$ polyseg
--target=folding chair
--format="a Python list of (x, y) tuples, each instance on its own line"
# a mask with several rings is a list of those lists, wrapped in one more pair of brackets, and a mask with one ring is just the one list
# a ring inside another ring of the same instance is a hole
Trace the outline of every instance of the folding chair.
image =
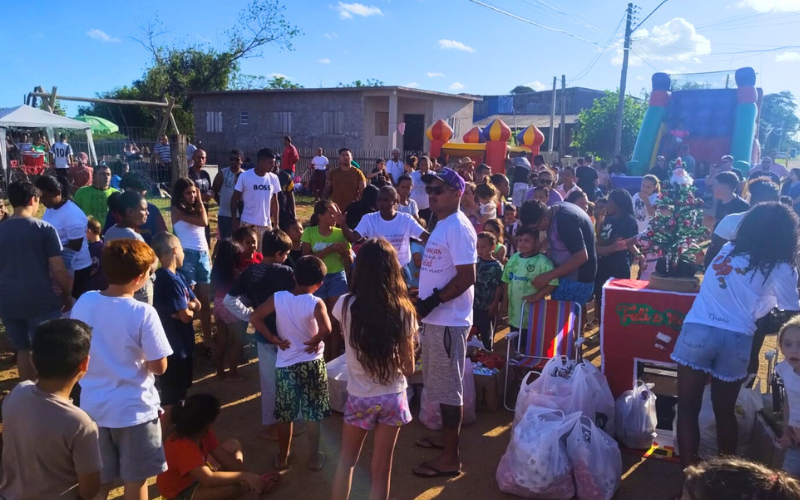
[[(520, 366), (529, 370), (540, 371), (549, 359), (562, 356), (579, 361), (583, 358), (580, 347), (584, 342), (581, 323), (581, 305), (573, 302), (550, 300), (541, 300), (533, 304), (523, 302), (519, 317), (519, 325), (527, 325), (528, 337), (523, 346), (521, 331), (512, 331), (507, 336), (507, 367), (504, 388), (504, 406), (511, 411), (515, 410), (507, 402), (509, 372), (513, 366)], [(516, 343), (515, 356), (512, 359), (512, 343)], [(528, 314), (527, 322), (523, 322), (526, 310)]]

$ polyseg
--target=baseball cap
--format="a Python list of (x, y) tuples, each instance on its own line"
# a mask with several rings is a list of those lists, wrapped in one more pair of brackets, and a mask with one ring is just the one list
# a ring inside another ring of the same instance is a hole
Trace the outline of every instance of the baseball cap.
[(455, 188), (462, 194), (465, 190), (465, 180), (459, 176), (457, 172), (447, 167), (443, 167), (439, 172), (430, 172), (422, 176), (422, 181), (428, 184), (437, 179), (441, 180), (446, 185)]

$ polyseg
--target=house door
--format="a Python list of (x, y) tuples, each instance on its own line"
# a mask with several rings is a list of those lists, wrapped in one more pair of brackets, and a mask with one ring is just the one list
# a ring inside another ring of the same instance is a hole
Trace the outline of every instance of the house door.
[(405, 127), (403, 143), (405, 151), (409, 152), (422, 153), (424, 148), (425, 118), (424, 114), (405, 114), (404, 117)]

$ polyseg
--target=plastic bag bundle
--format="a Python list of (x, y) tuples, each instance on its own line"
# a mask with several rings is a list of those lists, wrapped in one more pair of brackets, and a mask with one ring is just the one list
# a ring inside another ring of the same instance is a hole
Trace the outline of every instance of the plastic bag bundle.
[[(605, 375), (596, 367), (588, 362), (584, 361), (577, 364), (572, 372), (581, 372), (584, 377), (581, 381), (585, 383), (577, 385), (575, 399), (584, 405), (581, 409), (585, 414), (593, 419), (597, 427), (612, 437), (615, 431), (615, 402)], [(581, 394), (577, 391), (587, 390), (586, 394)]]
[[(473, 423), (477, 420), (476, 405), (476, 394), (472, 361), (468, 357), (465, 362), (465, 366), (464, 375), (462, 380), (464, 393), (463, 402), (463, 414), (462, 425), (468, 425)], [(420, 411), (419, 418), (421, 423), (431, 430), (442, 430), (442, 420), (440, 404), (430, 401), (427, 395), (427, 389), (423, 387), (420, 404)]]
[(581, 500), (610, 500), (621, 483), (622, 463), (620, 451), (616, 441), (597, 427), (589, 417), (583, 415), (573, 429), (567, 439), (566, 444), (567, 454), (573, 469), (576, 486), (577, 497)]
[(511, 441), (498, 466), (496, 478), (501, 491), (530, 499), (568, 500), (575, 496), (575, 485), (571, 466), (567, 454), (565, 439), (571, 432), (581, 415), (576, 413), (566, 417), (562, 411), (533, 406), (529, 406), (519, 423), (513, 430)]
[(637, 380), (632, 390), (624, 392), (616, 401), (615, 416), (616, 435), (619, 441), (625, 446), (632, 449), (647, 449), (651, 447), (656, 436), (655, 428), (657, 423), (656, 408), (656, 395), (650, 390), (653, 384), (646, 384), (640, 380)]
[(345, 408), (348, 395), (347, 390), (347, 379), (348, 381), (346, 358), (344, 353), (326, 365), (327, 370), (328, 386), (332, 410), (343, 413)]

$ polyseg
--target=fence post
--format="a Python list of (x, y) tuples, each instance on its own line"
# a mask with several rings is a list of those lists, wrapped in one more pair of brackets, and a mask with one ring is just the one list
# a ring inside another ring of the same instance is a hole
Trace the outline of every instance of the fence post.
[(170, 189), (178, 178), (188, 176), (188, 162), (186, 152), (187, 140), (185, 135), (178, 134), (176, 138), (175, 147), (171, 148), (172, 159), (170, 164), (171, 166), (171, 176)]

